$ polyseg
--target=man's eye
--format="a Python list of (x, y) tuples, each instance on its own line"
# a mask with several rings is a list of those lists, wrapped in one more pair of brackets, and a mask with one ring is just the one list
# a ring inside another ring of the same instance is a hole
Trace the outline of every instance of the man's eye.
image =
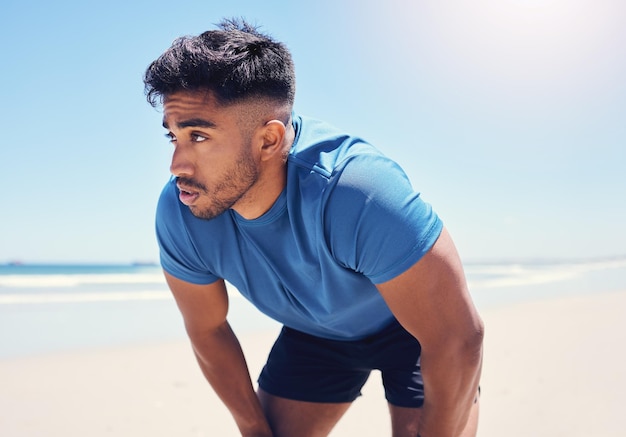
[(170, 142), (174, 142), (176, 141), (176, 137), (170, 132), (168, 133), (166, 133), (165, 136), (169, 141)]
[(201, 142), (207, 140), (207, 137), (204, 136), (200, 134), (191, 134), (191, 138), (193, 142)]

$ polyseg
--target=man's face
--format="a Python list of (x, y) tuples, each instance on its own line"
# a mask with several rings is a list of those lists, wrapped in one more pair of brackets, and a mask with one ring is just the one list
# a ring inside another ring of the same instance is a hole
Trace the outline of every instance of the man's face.
[(223, 107), (217, 104), (210, 94), (200, 90), (199, 92), (178, 92), (167, 96), (163, 103), (164, 116), (163, 125), (168, 131), (167, 136), (171, 139), (174, 149), (170, 170), (177, 179), (180, 201), (187, 206), (196, 217), (207, 219), (213, 218), (230, 208), (236, 209), (238, 202), (242, 202), (246, 195), (259, 178), (259, 170), (252, 153), (252, 129), (241, 125), (242, 117), (238, 116), (238, 106)]

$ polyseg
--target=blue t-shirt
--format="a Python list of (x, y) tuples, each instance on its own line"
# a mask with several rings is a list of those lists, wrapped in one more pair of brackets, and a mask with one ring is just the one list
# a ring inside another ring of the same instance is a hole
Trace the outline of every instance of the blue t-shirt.
[(234, 286), (261, 311), (287, 326), (317, 336), (333, 339), (359, 339), (378, 331), (391, 322), (393, 316), (375, 286), (401, 274), (421, 258), (433, 245), (442, 230), (442, 223), (430, 206), (421, 199), (400, 167), (369, 144), (320, 121), (302, 117), (294, 117), (296, 135), (287, 163), (287, 185), (270, 210), (257, 219), (247, 220), (231, 209), (211, 220), (198, 219), (178, 199), (178, 191), (173, 178), (164, 189), (157, 208), (156, 229), (161, 252), (161, 263), (165, 271), (182, 280), (197, 284), (208, 284), (222, 278)]

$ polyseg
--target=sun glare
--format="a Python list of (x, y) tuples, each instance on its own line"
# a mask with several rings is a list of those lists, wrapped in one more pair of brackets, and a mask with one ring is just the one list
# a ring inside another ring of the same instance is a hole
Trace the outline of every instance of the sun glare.
[(615, 17), (612, 10), (602, 2), (556, 0), (548, 1), (500, 1), (493, 0), (473, 3), (473, 7), (450, 15), (455, 18), (448, 23), (447, 29), (442, 29), (444, 37), (452, 50), (475, 66), (481, 74), (493, 74), (539, 80), (553, 79), (568, 71), (589, 68), (606, 54), (608, 47), (619, 42), (611, 40)]
[[(566, 92), (591, 80), (614, 83), (622, 80), (618, 70), (624, 72), (624, 62), (616, 53), (622, 52), (624, 31), (621, 24), (626, 11), (626, 3), (615, 0), (479, 0), (471, 2), (448, 2), (414, 3), (402, 2), (404, 8), (394, 8), (394, 31), (408, 34), (398, 39), (413, 47), (419, 44), (428, 58), (421, 60), (429, 65), (436, 64), (443, 74), (463, 77), (465, 81), (510, 91), (511, 85), (519, 85), (524, 91), (543, 92), (559, 92), (559, 86)], [(411, 52), (404, 47), (405, 53)]]

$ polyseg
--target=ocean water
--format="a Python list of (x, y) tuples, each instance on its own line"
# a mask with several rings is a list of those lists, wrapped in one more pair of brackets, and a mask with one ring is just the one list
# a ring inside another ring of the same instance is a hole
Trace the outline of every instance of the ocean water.
[[(72, 350), (176, 340), (186, 338), (182, 320), (158, 266), (132, 265), (0, 265), (0, 359)], [(465, 269), (475, 303), (481, 309), (527, 300), (578, 294), (601, 293), (626, 290), (626, 257), (609, 259), (571, 262), (499, 262), (466, 264)], [(276, 323), (258, 312), (234, 290), (230, 289), (231, 300), (229, 318), (236, 332), (243, 332), (277, 327)]]

